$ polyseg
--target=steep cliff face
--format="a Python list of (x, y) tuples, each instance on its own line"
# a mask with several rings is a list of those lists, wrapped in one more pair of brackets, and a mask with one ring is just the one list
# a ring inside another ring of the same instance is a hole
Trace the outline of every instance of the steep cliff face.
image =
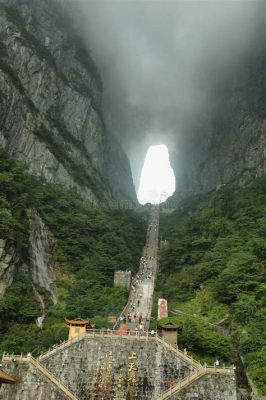
[(109, 135), (107, 142), (107, 150), (106, 169), (108, 178), (113, 189), (113, 192), (116, 199), (123, 199), (121, 200), (129, 199), (129, 201), (122, 202), (121, 205), (126, 207), (126, 202), (128, 202), (128, 204), (132, 204), (132, 198), (135, 202), (136, 197), (136, 193), (131, 171), (131, 167), (128, 159), (123, 149), (117, 139), (113, 136)]
[(38, 287), (44, 289), (55, 304), (57, 300), (56, 292), (52, 289), (55, 261), (55, 250), (54, 252), (55, 243), (46, 226), (36, 211), (30, 208), (27, 212), (29, 227), (29, 239), (28, 254), (23, 256), (19, 244), (13, 241), (2, 239), (0, 239), (0, 298), (4, 295), (6, 290), (12, 283), (17, 273), (22, 272), (28, 275), (34, 287), (36, 296), (40, 296), (38, 293)]
[[(26, 162), (31, 172), (43, 176), (48, 181), (75, 188), (85, 199), (107, 201), (114, 198), (122, 198), (127, 195), (135, 200), (135, 195), (127, 159), (122, 149), (117, 145), (115, 151), (118, 157), (113, 165), (109, 152), (109, 142), (113, 140), (106, 130), (101, 111), (102, 85), (98, 70), (86, 49), (56, 5), (55, 1), (26, 0), (20, 1), (0, 1), (1, 12), (0, 19), (1, 60), (0, 65), (0, 144), (13, 156)], [(124, 171), (120, 176), (119, 169)], [(125, 173), (128, 179), (123, 179)], [(113, 175), (107, 172), (111, 170)]]
[(177, 196), (210, 191), (217, 186), (223, 184), (236, 184), (241, 186), (249, 183), (256, 177), (266, 175), (266, 74), (266, 52), (254, 55), (238, 66), (237, 71), (233, 72), (224, 83), (216, 87), (213, 92), (213, 105), (197, 124), (192, 129), (192, 138), (185, 143), (178, 157), (178, 161), (175, 168), (177, 177)]
[(3, 239), (0, 239), (0, 297), (4, 295), (6, 288), (12, 284), (17, 268), (20, 263), (20, 258), (18, 254), (14, 245)]
[(57, 302), (57, 298), (56, 293), (51, 286), (54, 280), (55, 252), (55, 241), (44, 223), (36, 211), (31, 209), (26, 211), (29, 219), (30, 236), (29, 257), (29, 269), (33, 284), (40, 286), (48, 292), (54, 304)]

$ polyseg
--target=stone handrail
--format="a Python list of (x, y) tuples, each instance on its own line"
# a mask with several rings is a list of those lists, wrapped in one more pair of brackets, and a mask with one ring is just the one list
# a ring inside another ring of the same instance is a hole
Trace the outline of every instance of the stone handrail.
[(117, 319), (114, 325), (113, 326), (114, 331), (117, 326), (118, 328), (119, 330), (120, 323), (120, 319), (124, 314), (125, 316), (126, 311), (129, 307), (131, 299), (130, 297), (131, 293), (131, 286), (130, 289), (128, 300), (125, 306), (120, 314)]
[(216, 374), (231, 375), (235, 376), (235, 367), (218, 367), (218, 368), (215, 366), (205, 366), (207, 367), (203, 367), (206, 373)]
[(141, 334), (139, 332), (122, 330), (124, 331), (111, 330), (95, 329), (88, 329), (85, 334), (80, 335), (75, 338), (66, 341), (50, 349), (44, 353), (39, 356), (38, 360), (41, 361), (54, 354), (59, 350), (63, 350), (63, 349), (88, 337), (96, 337), (94, 336), (117, 339), (121, 338), (145, 340), (156, 340), (163, 344), (166, 347), (177, 354), (178, 356), (196, 369), (202, 367), (201, 363), (195, 360), (190, 356), (189, 356), (180, 349), (174, 347), (159, 336), (157, 332), (153, 334), (150, 332), (146, 331)]
[(171, 396), (179, 391), (185, 387), (189, 385), (193, 382), (198, 379), (205, 374), (205, 372), (204, 368), (202, 368), (196, 370), (185, 378), (172, 386), (172, 387), (159, 395), (155, 400), (164, 400), (170, 398), (171, 398)]
[(146, 331), (141, 334), (139, 332), (131, 331), (122, 331), (120, 332), (116, 330), (90, 329), (85, 333), (74, 338), (61, 343), (41, 354), (38, 358), (39, 362), (43, 360), (63, 349), (88, 337), (92, 337), (99, 336), (101, 337), (118, 339), (122, 337), (130, 339), (149, 340), (157, 340), (172, 351), (174, 351), (178, 356), (191, 365), (196, 368), (200, 368), (201, 364), (193, 359), (193, 358), (187, 355), (179, 349), (172, 347), (169, 343), (165, 341), (159, 336), (157, 332), (153, 334), (150, 332)]
[(188, 386), (203, 376), (210, 373), (213, 374), (234, 375), (234, 369), (232, 368), (222, 368), (201, 366), (200, 368), (199, 368), (189, 375), (182, 380), (176, 383), (166, 391), (160, 394), (155, 400), (163, 400), (170, 399), (173, 394), (175, 394), (184, 388)]
[(53, 355), (59, 351), (64, 349), (88, 337), (93, 337), (97, 336), (106, 337), (121, 338), (121, 336), (126, 337), (137, 338), (142, 339), (153, 338), (156, 336), (148, 332), (144, 332), (141, 336), (141, 334), (134, 331), (125, 331), (125, 333), (119, 332), (119, 336), (117, 330), (113, 330), (107, 329), (108, 330), (98, 329), (89, 329), (83, 334), (79, 335), (73, 339), (67, 340), (63, 342), (56, 345), (40, 355), (38, 358), (39, 361), (42, 361)]
[(96, 337), (94, 336), (109, 337), (118, 338), (122, 336), (126, 337), (130, 336), (131, 337), (143, 339), (147, 339), (147, 337), (151, 338), (155, 336), (150, 333), (146, 332), (142, 335), (138, 333), (137, 335), (135, 331), (124, 331), (127, 333), (121, 333), (117, 334), (118, 332), (117, 330), (89, 329), (83, 334), (79, 335), (73, 339), (67, 340), (63, 342), (56, 345), (40, 355), (38, 358), (39, 361), (42, 361), (53, 355), (59, 351), (64, 349), (82, 340), (87, 337)]
[(209, 373), (215, 373), (226, 374), (230, 373), (234, 374), (234, 367), (224, 367), (208, 366), (204, 366), (198, 361), (194, 359), (181, 350), (172, 346), (161, 337), (159, 336), (157, 332), (153, 333), (146, 331), (142, 334), (131, 331), (119, 332), (119, 335), (117, 330), (104, 330), (90, 329), (82, 336), (82, 340), (85, 337), (100, 337), (109, 338), (120, 339), (121, 337), (127, 339), (150, 340), (154, 340), (159, 342), (172, 351), (179, 357), (181, 358), (196, 369), (203, 369)]
[(86, 335), (86, 333), (83, 333), (72, 339), (68, 340), (65, 341), (54, 346), (45, 352), (41, 354), (37, 359), (41, 361), (56, 353), (61, 350), (65, 349), (67, 347), (71, 346), (71, 345), (80, 341), (84, 339)]
[(145, 331), (142, 333), (134, 331), (126, 330), (127, 329), (117, 330), (100, 330), (102, 329), (97, 330), (93, 329), (90, 329), (86, 331), (86, 336), (91, 337), (99, 336), (104, 337), (111, 337), (116, 338), (123, 337), (137, 339), (135, 338), (142, 339), (154, 339), (158, 336), (157, 335), (156, 333), (152, 334), (151, 332)]
[(38, 370), (62, 392), (70, 399), (73, 400), (78, 400), (78, 399), (68, 388), (55, 378), (56, 377), (42, 365), (33, 357), (30, 355), (28, 355), (24, 357), (21, 355), (4, 355), (2, 359), (3, 361), (24, 362), (30, 363), (35, 366)]
[[(229, 374), (234, 375), (234, 367), (229, 368), (212, 366), (203, 366), (197, 361), (180, 350), (175, 348), (158, 336), (157, 331), (154, 335), (150, 332), (145, 332), (142, 334), (137, 333), (134, 331), (122, 331), (121, 333), (116, 330), (102, 330), (90, 329), (84, 334), (80, 335), (73, 339), (62, 343), (43, 354), (38, 358), (41, 361), (61, 350), (86, 338), (92, 338), (96, 337), (130, 340), (151, 340), (159, 342), (177, 355), (181, 359), (194, 368), (194, 371), (184, 379), (176, 383), (169, 389), (157, 397), (156, 400), (162, 400), (170, 398), (172, 394), (177, 392), (185, 387), (189, 385), (197, 379), (206, 374)], [(13, 360), (25, 362), (31, 362), (37, 368), (51, 381), (72, 400), (76, 400), (78, 399), (41, 364), (30, 355), (26, 357), (10, 355), (3, 355), (3, 361), (13, 361)]]
[(172, 346), (162, 338), (157, 335), (156, 337), (158, 341), (162, 343), (163, 345), (167, 347), (174, 352), (181, 358), (185, 361), (190, 364), (196, 369), (197, 369), (202, 367), (201, 363), (193, 359), (193, 357), (189, 356), (185, 353), (181, 351), (181, 349), (176, 348)]
[[(118, 339), (124, 338), (130, 340), (130, 339), (147, 340), (155, 340), (159, 342), (164, 346), (175, 353), (178, 357), (192, 366), (196, 369), (202, 368), (202, 364), (198, 361), (194, 359), (179, 348), (175, 348), (161, 337), (159, 336), (157, 332), (153, 333), (146, 331), (141, 334), (141, 333), (133, 331), (121, 330), (121, 331), (106, 329), (108, 330), (100, 329), (89, 329), (85, 333), (74, 338), (61, 343), (45, 352), (41, 354), (38, 358), (39, 362), (58, 352), (86, 338), (100, 337)], [(208, 371), (211, 372), (218, 373), (227, 369), (208, 366)]]

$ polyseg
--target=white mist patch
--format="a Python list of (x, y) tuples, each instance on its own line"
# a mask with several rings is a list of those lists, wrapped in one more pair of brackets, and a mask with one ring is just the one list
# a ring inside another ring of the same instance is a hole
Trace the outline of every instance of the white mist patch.
[(168, 150), (165, 145), (155, 145), (157, 146), (152, 146), (148, 149), (141, 174), (140, 184), (137, 195), (140, 203), (143, 204), (149, 203), (158, 204), (164, 201), (174, 193), (175, 189), (175, 178), (173, 170), (170, 164)]

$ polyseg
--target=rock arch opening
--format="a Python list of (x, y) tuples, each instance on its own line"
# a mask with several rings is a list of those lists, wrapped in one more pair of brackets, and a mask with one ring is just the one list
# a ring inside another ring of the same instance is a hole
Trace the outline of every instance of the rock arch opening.
[(173, 194), (175, 190), (175, 175), (170, 163), (168, 149), (165, 144), (150, 146), (146, 154), (141, 173), (140, 182), (137, 195), (138, 201), (142, 204), (150, 203), (154, 204), (158, 204), (163, 202)]

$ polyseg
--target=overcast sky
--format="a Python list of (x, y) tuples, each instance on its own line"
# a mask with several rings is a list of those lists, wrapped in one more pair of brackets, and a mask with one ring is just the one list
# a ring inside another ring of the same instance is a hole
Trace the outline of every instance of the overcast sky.
[(266, 1), (247, 0), (205, 1), (198, 0), (174, 1), (133, 0), (129, 1), (99, 0), (94, 1), (78, 0), (82, 8), (82, 16), (79, 26), (96, 62), (100, 69), (104, 85), (104, 106), (105, 118), (109, 126), (127, 148), (132, 163), (135, 164), (133, 154), (137, 152), (139, 157), (141, 152), (136, 150), (151, 144), (165, 143), (171, 147), (172, 137), (175, 143), (187, 134), (187, 128), (202, 112), (206, 112), (212, 99), (212, 89), (254, 46), (254, 37), (258, 34)]

